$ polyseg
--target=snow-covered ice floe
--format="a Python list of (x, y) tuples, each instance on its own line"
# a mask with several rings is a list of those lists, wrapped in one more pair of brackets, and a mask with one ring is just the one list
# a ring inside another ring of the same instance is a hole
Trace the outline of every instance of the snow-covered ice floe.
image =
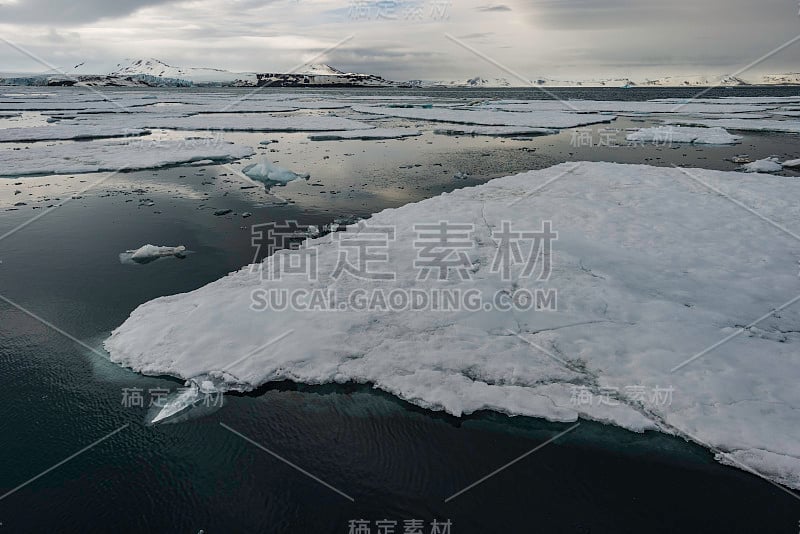
[(50, 140), (78, 140), (141, 136), (149, 134), (149, 130), (133, 128), (91, 125), (75, 125), (60, 124), (48, 126), (21, 128), (12, 128), (0, 129), (0, 142), (30, 142)]
[(311, 176), (307, 174), (296, 173), (275, 164), (264, 158), (258, 162), (247, 166), (242, 170), (243, 174), (252, 179), (270, 184), (284, 184), (299, 179), (306, 179)]
[(532, 112), (548, 110), (557, 110), (580, 113), (618, 113), (637, 114), (708, 113), (749, 113), (763, 111), (768, 107), (743, 104), (732, 104), (719, 99), (704, 103), (695, 102), (671, 103), (652, 101), (606, 101), (584, 100), (551, 100), (544, 100), (491, 102), (481, 106), (486, 108), (512, 112)]
[(350, 130), (335, 132), (337, 131), (310, 134), (308, 138), (313, 141), (350, 140), (367, 140), (396, 139), (422, 135), (419, 130), (408, 128), (375, 128), (366, 130)]
[(516, 113), (483, 109), (471, 110), (436, 108), (396, 108), (376, 106), (352, 106), (353, 110), (360, 113), (429, 121), (492, 126), (519, 126), (533, 128), (567, 128), (613, 121), (616, 117), (612, 115), (581, 113), (574, 113), (547, 109), (528, 112), (520, 112)]
[(463, 126), (451, 125), (446, 128), (438, 128), (434, 130), (434, 134), (445, 135), (493, 136), (501, 137), (504, 136), (535, 136), (556, 134), (557, 130), (546, 128), (518, 127), (512, 126)]
[(644, 128), (627, 135), (627, 140), (634, 142), (646, 142), (712, 144), (720, 145), (729, 144), (734, 144), (741, 140), (741, 136), (736, 136), (731, 134), (722, 128), (716, 127), (711, 128), (699, 127), (660, 126), (658, 127)]
[(157, 246), (148, 244), (133, 250), (129, 250), (119, 255), (121, 263), (128, 264), (144, 264), (152, 262), (164, 257), (172, 257), (183, 258), (187, 254), (187, 250), (185, 246), (179, 246), (175, 247), (169, 246)]
[[(800, 182), (780, 176), (603, 163), (569, 163), (500, 179), (380, 213), (336, 236), (368, 234), (370, 228), (393, 226), (396, 235), (387, 244), (388, 261), (377, 270), (394, 269), (396, 281), (366, 280), (344, 274), (334, 281), (331, 276), (340, 259), (338, 239), (330, 235), (305, 243), (316, 250), (318, 280), (287, 272), (272, 280), (250, 266), (193, 292), (159, 298), (140, 306), (104, 343), (113, 361), (145, 374), (212, 380), (223, 389), (251, 390), (266, 382), (285, 380), (309, 383), (368, 383), (419, 406), (460, 416), (484, 409), (557, 421), (595, 420), (637, 431), (657, 429), (719, 450), (719, 461), (754, 470), (781, 484), (800, 489), (800, 390), (795, 382), (800, 373), (800, 305), (786, 303), (800, 291), (797, 273), (800, 245), (794, 238), (742, 209), (733, 199), (753, 207), (762, 216), (794, 232), (800, 231)], [(432, 309), (423, 307), (354, 309), (346, 299), (400, 288), (428, 293), (476, 290), (483, 300), (502, 291), (557, 289), (556, 310)], [(467, 246), (468, 274), (451, 271), (445, 280), (419, 279), (414, 264), (417, 254), (415, 223), (472, 224)], [(551, 251), (552, 271), (548, 281), (521, 276), (525, 264), (514, 264), (505, 278), (492, 262), (514, 251), (498, 231), (539, 231), (546, 219), (559, 236)], [(317, 310), (262, 306), (255, 294), (335, 289), (332, 308)], [(261, 267), (268, 274), (276, 264), (298, 264), (294, 256), (308, 253), (286, 250), (269, 257)]]
[(795, 168), (800, 167), (800, 159), (794, 159), (792, 160), (788, 160), (782, 163), (783, 168), (784, 167)]
[(369, 124), (343, 117), (324, 115), (284, 115), (220, 113), (171, 118), (167, 117), (149, 119), (145, 117), (139, 119), (146, 127), (183, 130), (205, 130), (283, 132), (359, 130), (366, 130), (374, 127)]
[(773, 105), (790, 104), (800, 102), (800, 96), (789, 96), (787, 97), (776, 96), (772, 97), (728, 97), (714, 98), (710, 97), (702, 98), (663, 98), (650, 100), (653, 102), (662, 102), (682, 105), (695, 103), (708, 104), (741, 104), (764, 105)]
[(779, 172), (783, 169), (783, 165), (779, 162), (778, 158), (772, 157), (759, 160), (743, 165), (743, 169), (747, 172), (756, 173), (766, 173)]
[(226, 142), (209, 143), (205, 140), (161, 141), (150, 143), (132, 140), (128, 141), (95, 141), (44, 146), (37, 144), (22, 150), (4, 149), (0, 148), (0, 176), (13, 176), (125, 171), (157, 168), (194, 162), (203, 160), (224, 161), (231, 161), (249, 156), (254, 153), (253, 148)]
[(750, 131), (760, 131), (794, 133), (800, 133), (800, 121), (796, 120), (748, 119), (691, 119), (684, 119), (670, 120), (669, 122), (680, 124), (701, 126), (708, 127), (719, 127), (733, 130)]

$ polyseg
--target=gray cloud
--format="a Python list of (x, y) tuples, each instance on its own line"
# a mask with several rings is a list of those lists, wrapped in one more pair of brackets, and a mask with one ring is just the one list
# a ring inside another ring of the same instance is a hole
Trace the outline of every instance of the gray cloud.
[(502, 4), (498, 5), (481, 6), (477, 8), (478, 11), (485, 12), (508, 12), (513, 10), (509, 6)]
[[(85, 61), (102, 68), (131, 57), (152, 56), (180, 66), (208, 66), (238, 70), (278, 70), (296, 65), (352, 33), (355, 39), (323, 60), (343, 70), (371, 72), (395, 79), (434, 79), (506, 76), (503, 72), (444, 38), (445, 33), (456, 35), (490, 57), (526, 75), (568, 79), (648, 75), (721, 74), (733, 72), (800, 33), (796, 5), (793, 0), (511, 0), (407, 0), (380, 0), (380, 5), (395, 5), (395, 20), (355, 17), (349, 6), (366, 0), (333, 3), (327, 0), (133, 0), (129, 1), (87, 0), (70, 4), (49, 0), (0, 0), (0, 23), (5, 37), (64, 69)], [(799, 42), (758, 66), (753, 72), (799, 71), (796, 61)], [(0, 46), (0, 64), (5, 69), (31, 70), (32, 60), (10, 47)], [(449, 6), (445, 14), (437, 9), (446, 2)], [(379, 0), (368, 0), (368, 5), (378, 5)]]
[(65, 1), (53, 0), (21, 0), (17, 3), (0, 5), (0, 18), (4, 23), (37, 24), (48, 24), (83, 23), (94, 22), (101, 19), (119, 17), (130, 14), (144, 7), (172, 3), (177, 0), (128, 0), (124, 1), (94, 0)]

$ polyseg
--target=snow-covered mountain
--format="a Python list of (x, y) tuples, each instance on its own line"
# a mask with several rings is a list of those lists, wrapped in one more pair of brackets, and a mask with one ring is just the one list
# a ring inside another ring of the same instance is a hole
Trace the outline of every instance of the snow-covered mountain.
[(243, 86), (247, 82), (255, 83), (255, 73), (236, 73), (221, 69), (211, 68), (176, 67), (154, 58), (126, 60), (127, 62), (118, 64), (116, 69), (108, 75), (113, 76), (152, 76), (158, 78), (178, 79), (200, 84), (218, 83), (223, 84), (234, 84), (238, 82)]
[[(326, 64), (310, 64), (293, 73), (270, 72), (234, 72), (222, 69), (205, 67), (177, 67), (155, 58), (135, 58), (119, 63), (111, 72), (103, 73), (97, 66), (87, 62), (62, 67), (58, 72), (10, 74), (0, 73), (0, 84), (27, 85), (189, 86), (196, 85), (239, 86), (271, 85), (277, 87), (424, 87), (476, 88), (530, 87), (531, 84), (514, 78), (476, 76), (466, 79), (447, 81), (415, 80), (400, 83), (389, 81), (377, 75), (345, 72)], [(531, 81), (535, 87), (695, 87), (757, 85), (800, 85), (800, 73), (779, 74), (755, 75), (748, 77), (705, 75), (671, 76), (652, 79), (613, 78), (605, 79), (562, 80), (539, 76)]]
[(348, 74), (344, 72), (337, 69), (326, 64), (310, 64), (299, 70), (298, 74), (316, 75), (325, 76), (338, 76)]
[(354, 73), (347, 73), (326, 64), (309, 64), (295, 72), (289, 73), (276, 72), (272, 73), (236, 72), (212, 68), (194, 68), (174, 67), (154, 58), (128, 60), (126, 64), (119, 65), (109, 76), (148, 76), (157, 78), (185, 80), (196, 85), (220, 85), (253, 86), (260, 84), (266, 84), (278, 87), (317, 86), (389, 86), (395, 84), (374, 75)]
[(512, 85), (507, 79), (503, 78), (498, 78), (488, 79), (481, 77), (475, 77), (467, 80), (464, 84), (467, 87), (509, 87)]

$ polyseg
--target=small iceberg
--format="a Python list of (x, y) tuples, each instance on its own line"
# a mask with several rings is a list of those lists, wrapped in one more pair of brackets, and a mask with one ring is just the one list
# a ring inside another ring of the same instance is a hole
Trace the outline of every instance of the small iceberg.
[(121, 264), (145, 264), (167, 257), (175, 257), (181, 259), (185, 258), (187, 254), (187, 250), (185, 246), (169, 247), (171, 246), (157, 246), (148, 244), (134, 250), (129, 250), (119, 255)]
[(298, 174), (272, 163), (268, 159), (263, 159), (259, 162), (245, 167), (242, 172), (251, 179), (267, 183), (268, 185), (285, 184), (298, 179), (307, 179), (311, 176), (308, 174)]

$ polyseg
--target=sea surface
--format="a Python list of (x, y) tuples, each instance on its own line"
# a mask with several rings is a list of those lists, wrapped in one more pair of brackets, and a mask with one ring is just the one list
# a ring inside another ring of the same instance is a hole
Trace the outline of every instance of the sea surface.
[[(572, 129), (556, 135), (523, 139), (424, 135), (406, 140), (310, 142), (305, 134), (234, 133), (224, 138), (248, 144), (285, 167), (312, 177), (269, 191), (251, 187), (236, 174), (243, 164), (188, 166), (117, 174), (31, 223), (31, 218), (105, 176), (100, 174), (0, 179), (0, 236), (28, 222), (0, 244), (0, 534), (21, 532), (318, 533), (380, 532), (377, 521), (396, 522), (395, 533), (404, 533), (404, 521), (417, 520), (432, 534), (432, 523), (448, 524), (450, 533), (638, 533), (642, 532), (797, 533), (800, 519), (800, 497), (751, 474), (716, 463), (710, 450), (654, 431), (638, 434), (588, 421), (461, 494), (450, 497), (573, 426), (486, 412), (459, 418), (423, 410), (364, 385), (311, 386), (288, 383), (269, 384), (248, 395), (225, 395), (221, 405), (168, 425), (146, 425), (153, 391), (176, 391), (184, 384), (170, 377), (144, 377), (111, 363), (102, 355), (102, 341), (139, 305), (154, 298), (194, 290), (254, 261), (251, 225), (290, 220), (323, 226), (337, 218), (359, 217), (510, 174), (576, 160), (679, 165), (735, 171), (734, 156), (800, 158), (798, 136), (745, 132), (742, 144), (728, 147), (668, 146), (577, 146)], [(552, 89), (561, 99), (636, 100), (693, 96), (698, 89)], [(426, 98), (544, 98), (538, 90), (369, 90), (370, 94), (420, 96)], [(146, 244), (186, 246), (191, 252), (185, 259), (164, 259), (145, 265), (122, 264), (118, 254)], [(634, 117), (585, 128), (597, 142), (610, 131), (623, 141), (625, 128), (647, 126), (648, 120)], [(710, 96), (780, 96), (800, 94), (800, 88), (713, 89)], [(304, 91), (304, 95), (364, 95), (357, 90), (326, 90)], [(384, 125), (413, 125), (419, 122), (390, 119)], [(241, 97), (244, 90), (213, 90)], [(352, 530), (360, 519), (371, 530)]]

